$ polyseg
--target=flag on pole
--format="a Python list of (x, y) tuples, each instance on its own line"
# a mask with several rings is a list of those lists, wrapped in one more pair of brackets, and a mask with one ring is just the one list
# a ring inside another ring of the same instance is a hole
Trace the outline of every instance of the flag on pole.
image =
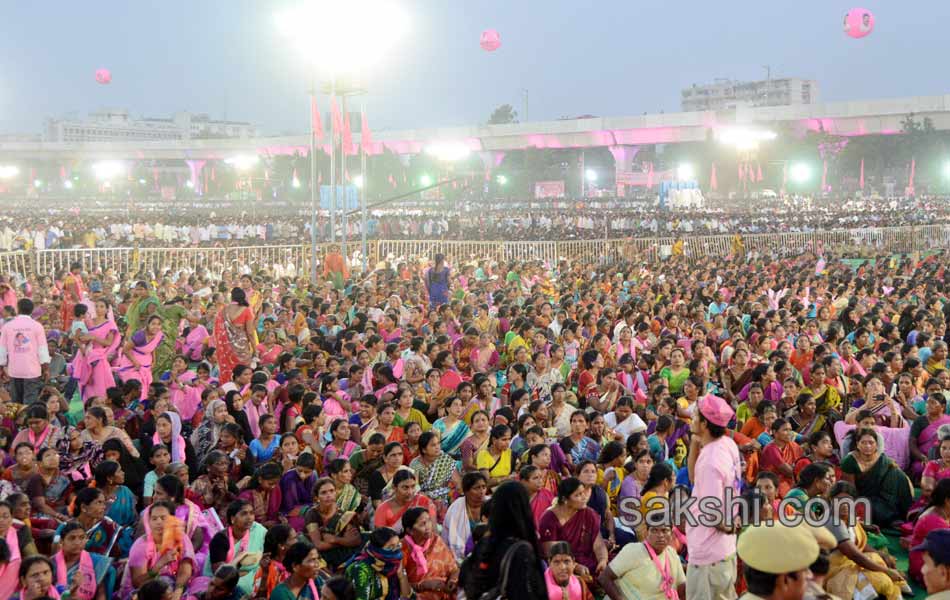
[(757, 163), (757, 176), (756, 181), (761, 182), (763, 181), (763, 174), (760, 163)]
[(863, 190), (865, 186), (864, 167), (864, 160), (862, 157), (860, 165), (860, 168), (859, 187)]
[(717, 191), (718, 187), (717, 175), (716, 170), (716, 164), (712, 163), (711, 167), (710, 176), (710, 189), (713, 191)]
[(364, 152), (368, 154), (373, 142), (370, 128), (369, 127), (365, 109), (361, 113), (361, 147)]
[(323, 135), (322, 118), (317, 103), (316, 94), (311, 94), (311, 108), (312, 132), (317, 138), (322, 140)]
[(343, 122), (339, 107), (335, 98), (331, 98), (331, 115), (334, 138), (342, 133), (343, 129)]
[(342, 138), (342, 149), (344, 156), (355, 154), (355, 150), (352, 135), (349, 111), (344, 116), (344, 120)]
[(823, 193), (826, 190), (827, 182), (827, 173), (828, 167), (827, 158), (823, 162), (823, 169), (822, 174), (821, 189)]
[(738, 166), (738, 178), (740, 182), (744, 182), (746, 173), (744, 166), (741, 162)]
[(909, 184), (908, 186), (910, 195), (914, 193), (915, 168), (915, 158), (912, 158), (910, 173), (909, 180)]
[(654, 171), (653, 162), (649, 163), (648, 178), (647, 185), (648, 189), (652, 189), (653, 185), (653, 181)]

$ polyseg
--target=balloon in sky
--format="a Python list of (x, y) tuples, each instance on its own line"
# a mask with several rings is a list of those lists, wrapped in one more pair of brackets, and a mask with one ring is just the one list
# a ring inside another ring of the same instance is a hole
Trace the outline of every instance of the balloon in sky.
[(482, 49), (488, 52), (492, 52), (498, 49), (501, 45), (500, 35), (496, 30), (491, 29), (481, 32), (480, 45)]
[(846, 34), (853, 38), (862, 38), (868, 35), (873, 31), (875, 18), (872, 12), (863, 8), (853, 8), (845, 15), (843, 27)]
[(100, 84), (105, 85), (110, 83), (112, 78), (111, 73), (108, 69), (100, 68), (95, 73), (95, 77), (96, 81)]

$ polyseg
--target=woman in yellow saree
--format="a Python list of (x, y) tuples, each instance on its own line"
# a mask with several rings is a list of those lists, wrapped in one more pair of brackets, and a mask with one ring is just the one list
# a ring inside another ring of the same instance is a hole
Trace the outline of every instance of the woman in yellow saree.
[(851, 522), (851, 508), (849, 503), (841, 500), (854, 500), (857, 495), (857, 489), (845, 480), (835, 484), (830, 491), (829, 495), (832, 501), (838, 500), (837, 507), (840, 519), (836, 522), (830, 521), (825, 527), (834, 535), (837, 546), (830, 556), (830, 566), (825, 582), (825, 590), (842, 598), (854, 598), (857, 591), (866, 595), (861, 597), (876, 597), (873, 592), (890, 600), (900, 600), (903, 591), (910, 591), (909, 585), (899, 571), (888, 565), (883, 556), (867, 546), (868, 538), (861, 522), (855, 517), (853, 528), (846, 525)]

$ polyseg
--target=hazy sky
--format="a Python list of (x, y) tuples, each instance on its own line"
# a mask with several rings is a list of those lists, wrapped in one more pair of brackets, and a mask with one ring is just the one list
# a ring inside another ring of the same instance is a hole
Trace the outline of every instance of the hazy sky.
[[(459, 125), (485, 121), (494, 107), (508, 101), (521, 111), (522, 89), (529, 89), (531, 121), (570, 115), (624, 115), (679, 110), (680, 88), (721, 77), (742, 79), (765, 78), (764, 65), (771, 65), (773, 77), (794, 76), (818, 79), (822, 99), (831, 101), (950, 93), (944, 62), (950, 3), (944, 0), (862, 0), (877, 16), (875, 33), (861, 40), (848, 39), (841, 30), (843, 14), (854, 4), (839, 0), (756, 1), (640, 0), (401, 0), (412, 16), (412, 29), (395, 51), (369, 73), (369, 123), (376, 129)], [(163, 116), (182, 109), (254, 122), (266, 133), (305, 132), (309, 116), (306, 95), (308, 66), (276, 29), (273, 13), (303, 0), (151, 0), (33, 1), (1, 0), (4, 33), (0, 38), (0, 132), (39, 133), (44, 117), (75, 112), (83, 114), (102, 106), (129, 108), (134, 115)], [(493, 54), (479, 49), (479, 33), (488, 27), (500, 30), (503, 47)], [(111, 69), (114, 83), (103, 87), (94, 83), (94, 70), (101, 66)], [(336, 25), (316, 23), (313, 32)]]

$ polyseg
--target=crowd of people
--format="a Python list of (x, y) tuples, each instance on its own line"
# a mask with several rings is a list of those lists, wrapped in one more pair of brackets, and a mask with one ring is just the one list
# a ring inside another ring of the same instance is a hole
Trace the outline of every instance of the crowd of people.
[[(950, 370), (946, 255), (886, 257), (854, 267), (828, 255), (774, 259), (736, 254), (728, 257), (611, 264), (512, 262), (450, 265), (438, 254), (429, 265), (384, 265), (361, 281), (334, 267), (317, 284), (264, 271), (144, 280), (116, 271), (86, 273), (78, 263), (61, 277), (0, 277), (0, 597), (24, 600), (241, 600), (368, 600), (477, 598), (707, 600), (733, 598), (898, 598), (922, 586), (932, 593), (950, 594)], [(689, 499), (721, 503), (720, 520), (691, 519), (704, 511)], [(786, 526), (792, 516), (813, 516), (818, 525)], [(898, 568), (896, 547), (909, 551), (909, 567)]]
[[(822, 231), (826, 230), (950, 223), (950, 212), (944, 199), (929, 198), (881, 198), (862, 200), (839, 198), (746, 199), (704, 210), (668, 211), (649, 203), (605, 199), (550, 202), (550, 207), (535, 201), (477, 199), (443, 206), (404, 204), (374, 208), (367, 219), (367, 236), (372, 239), (433, 239), (513, 241), (650, 237)], [(297, 215), (284, 204), (268, 215), (268, 210), (218, 213), (213, 202), (198, 206), (176, 205), (169, 209), (130, 212), (77, 210), (55, 205), (39, 211), (32, 203), (13, 208), (0, 219), (0, 251), (67, 248), (240, 246), (274, 244), (296, 244), (310, 239), (309, 207), (302, 207)], [(324, 210), (318, 219), (318, 240), (329, 239), (329, 217)], [(361, 238), (361, 221), (351, 216), (345, 227), (349, 239)], [(345, 229), (339, 217), (335, 229), (339, 237)]]

